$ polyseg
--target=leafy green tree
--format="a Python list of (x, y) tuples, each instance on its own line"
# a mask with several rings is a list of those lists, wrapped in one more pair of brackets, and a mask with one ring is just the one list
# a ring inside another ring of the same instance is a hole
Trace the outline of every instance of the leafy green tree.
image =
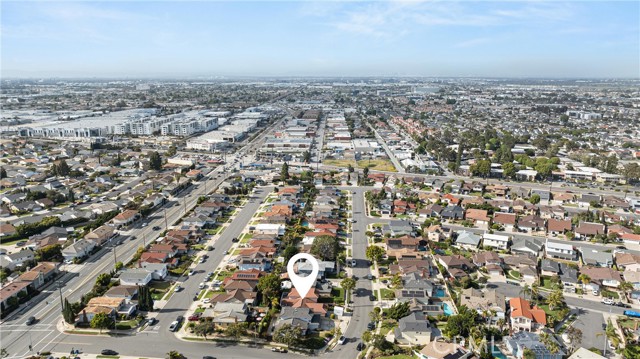
[(408, 316), (410, 313), (410, 304), (407, 300), (406, 302), (398, 302), (396, 303), (387, 310), (386, 316), (390, 318), (395, 320), (399, 320), (404, 317)]
[(288, 263), (289, 259), (299, 252), (296, 246), (289, 244), (291, 245), (287, 245), (284, 250), (282, 255), (284, 258), (284, 263)]
[(172, 157), (176, 155), (177, 151), (177, 147), (175, 145), (171, 145), (167, 151), (166, 152), (166, 156), (168, 157)]
[(206, 320), (198, 323), (194, 326), (193, 330), (196, 335), (201, 336), (205, 339), (207, 339), (207, 336), (213, 334), (215, 331), (215, 325), (212, 321)]
[(9, 355), (8, 351), (4, 348), (0, 348), (0, 358), (4, 358), (8, 356)]
[(54, 245), (49, 245), (36, 250), (35, 254), (38, 261), (61, 261), (62, 257), (62, 252), (61, 254), (62, 246), (59, 244), (52, 244)]
[(564, 303), (564, 297), (563, 293), (561, 289), (557, 289), (550, 293), (547, 299), (548, 305), (549, 305), (549, 309), (552, 310), (561, 307)]
[(171, 351), (167, 353), (165, 358), (168, 359), (187, 359), (184, 355), (176, 351)]
[(288, 180), (290, 178), (289, 171), (289, 166), (287, 162), (284, 162), (281, 168), (280, 179), (280, 180), (284, 182)]
[(100, 333), (104, 329), (112, 327), (114, 325), (114, 321), (112, 317), (111, 317), (105, 313), (98, 313), (94, 315), (94, 316), (91, 320), (90, 324), (91, 328), (98, 329), (100, 329)]
[(340, 283), (340, 285), (345, 291), (346, 292), (350, 293), (355, 287), (356, 285), (356, 281), (352, 278), (344, 278)]
[(488, 160), (478, 160), (477, 162), (470, 167), (470, 170), (474, 176), (479, 176), (486, 177), (490, 174), (491, 166), (491, 162)]
[(385, 250), (379, 246), (370, 246), (368, 247), (367, 247), (365, 255), (369, 260), (377, 262), (381, 260), (385, 254)]
[(443, 332), (447, 337), (452, 338), (457, 336), (468, 337), (473, 327), (475, 326), (478, 319), (478, 315), (477, 311), (469, 309), (464, 305), (459, 308), (459, 312), (457, 315), (453, 315), (449, 317), (446, 325)]
[(529, 199), (530, 203), (534, 204), (538, 204), (540, 201), (540, 196), (537, 194), (533, 194)]
[(628, 342), (623, 350), (622, 354), (624, 359), (635, 359), (640, 358), (640, 344)]
[(338, 243), (335, 237), (327, 236), (317, 236), (314, 240), (312, 244), (310, 252), (315, 256), (321, 258), (326, 261), (328, 260), (331, 261), (335, 260), (338, 249)]
[(378, 322), (382, 319), (382, 315), (380, 307), (374, 307), (374, 309), (369, 313), (369, 317), (372, 322)]
[(363, 331), (362, 338), (363, 342), (366, 343), (370, 342), (372, 339), (372, 332), (368, 330), (364, 332)]
[(273, 298), (279, 298), (280, 288), (281, 282), (279, 276), (275, 273), (271, 273), (261, 277), (260, 278), (257, 285), (257, 289), (261, 292), (262, 296), (262, 303), (265, 305), (272, 302)]
[(149, 155), (150, 169), (154, 170), (159, 171), (162, 169), (162, 159), (160, 155), (157, 151), (151, 151)]
[(67, 197), (67, 200), (70, 202), (75, 202), (75, 194), (72, 189), (69, 189)]
[(138, 308), (142, 311), (152, 311), (154, 307), (154, 300), (151, 293), (150, 288), (146, 286), (138, 286)]
[(3, 168), (5, 167), (0, 167), (0, 179), (8, 178), (7, 177), (7, 173), (5, 169)]
[(63, 317), (66, 323), (71, 324), (75, 323), (75, 318), (76, 314), (73, 309), (72, 305), (69, 303), (68, 299), (65, 298), (63, 305)]
[(300, 342), (302, 338), (302, 331), (300, 327), (289, 324), (284, 324), (276, 329), (273, 334), (272, 337), (275, 342), (281, 343), (287, 345), (288, 348)]
[(523, 359), (536, 359), (536, 355), (531, 349), (527, 348), (526, 347), (523, 351)]
[(228, 325), (225, 329), (224, 334), (235, 339), (239, 338), (239, 337), (247, 335), (247, 323), (235, 323)]
[(303, 162), (308, 163), (311, 161), (311, 155), (309, 151), (305, 151), (303, 154)]
[(503, 176), (507, 178), (512, 178), (514, 177), (516, 173), (516, 169), (515, 165), (511, 162), (504, 162), (503, 164), (502, 162)]
[(110, 274), (106, 273), (103, 273), (97, 276), (95, 283), (95, 286), (100, 286), (105, 287), (109, 285), (112, 277)]

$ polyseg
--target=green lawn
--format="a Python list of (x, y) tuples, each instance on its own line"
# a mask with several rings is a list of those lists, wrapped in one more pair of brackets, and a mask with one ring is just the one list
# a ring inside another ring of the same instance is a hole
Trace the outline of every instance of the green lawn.
[(542, 305), (539, 305), (540, 308), (543, 309), (548, 316), (551, 316), (557, 319), (558, 321), (564, 319), (560, 317), (560, 308), (554, 308), (554, 310), (549, 309), (549, 306), (546, 304)]
[(392, 290), (384, 288), (381, 288), (380, 290), (380, 294), (383, 300), (385, 299), (387, 300), (394, 299), (395, 297), (395, 292)]
[(553, 290), (553, 282), (551, 277), (547, 276), (541, 276), (540, 278), (541, 286), (546, 289), (549, 290)]
[(521, 277), (521, 275), (519, 271), (514, 270), (510, 270), (508, 273), (509, 277), (519, 280)]
[(380, 328), (380, 334), (384, 336), (397, 326), (395, 321), (391, 320), (386, 320), (382, 322), (382, 324)]

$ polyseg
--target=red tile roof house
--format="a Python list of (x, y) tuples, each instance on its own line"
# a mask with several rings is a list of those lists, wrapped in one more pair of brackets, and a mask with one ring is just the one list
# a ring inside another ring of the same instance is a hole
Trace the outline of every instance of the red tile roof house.
[(548, 220), (546, 225), (548, 234), (554, 236), (554, 237), (560, 234), (564, 234), (572, 229), (572, 224), (570, 220), (561, 220), (552, 218)]
[(134, 210), (125, 210), (125, 211), (117, 215), (113, 218), (113, 223), (119, 226), (124, 226), (128, 225), (132, 223), (139, 218), (139, 216), (138, 211)]
[(498, 212), (494, 214), (493, 223), (501, 225), (505, 231), (512, 232), (516, 229), (517, 215), (510, 213), (506, 213)]
[(521, 331), (536, 332), (543, 328), (547, 324), (546, 315), (543, 309), (536, 306), (532, 308), (530, 302), (522, 298), (512, 298), (509, 302), (511, 312), (510, 314), (511, 326), (513, 331)]
[(476, 227), (487, 229), (489, 226), (491, 220), (488, 216), (487, 210), (477, 209), (467, 209), (465, 213), (465, 219), (474, 221)]
[(595, 237), (597, 235), (606, 235), (606, 229), (605, 225), (598, 223), (580, 222), (578, 226), (575, 231), (576, 234), (579, 238), (586, 239)]

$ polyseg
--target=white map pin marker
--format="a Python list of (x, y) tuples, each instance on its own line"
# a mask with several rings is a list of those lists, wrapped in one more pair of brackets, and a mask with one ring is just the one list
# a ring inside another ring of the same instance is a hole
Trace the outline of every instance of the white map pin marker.
[[(291, 258), (288, 263), (287, 267), (287, 271), (290, 279), (297, 291), (301, 298), (304, 299), (315, 282), (319, 271), (319, 265), (317, 260), (311, 255), (307, 253), (298, 253)], [(312, 270), (311, 274), (305, 277), (299, 276), (294, 270), (294, 264), (301, 259), (306, 259), (304, 260), (312, 266)]]

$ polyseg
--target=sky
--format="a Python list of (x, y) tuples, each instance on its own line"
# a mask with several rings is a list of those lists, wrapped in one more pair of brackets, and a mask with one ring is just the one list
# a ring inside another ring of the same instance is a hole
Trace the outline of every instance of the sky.
[(0, 73), (1, 77), (128, 77), (305, 76), (408, 76), (446, 77), (640, 78), (640, 2), (636, 1), (361, 1), (109, 1), (24, 1), (2, 0), (0, 4)]

